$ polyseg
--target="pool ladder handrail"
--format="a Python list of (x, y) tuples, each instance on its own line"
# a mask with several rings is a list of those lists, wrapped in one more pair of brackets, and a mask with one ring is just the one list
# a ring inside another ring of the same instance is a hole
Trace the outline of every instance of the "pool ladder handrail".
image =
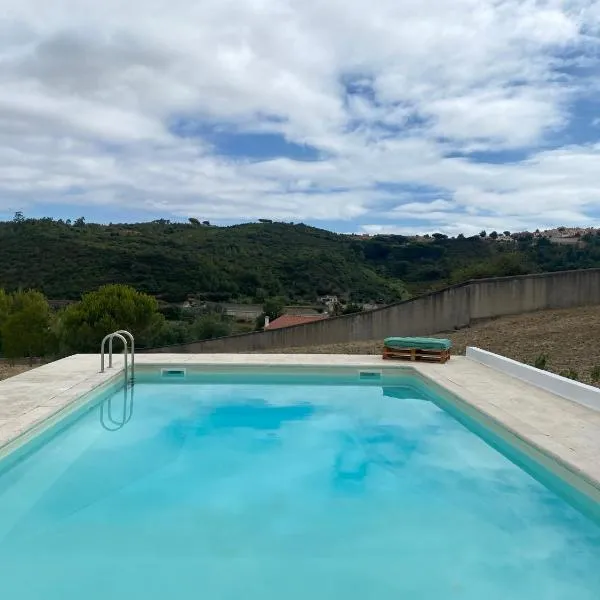
[(130, 349), (131, 363), (131, 381), (133, 384), (135, 363), (135, 340), (133, 335), (129, 332), (125, 330), (118, 330), (105, 336), (102, 341), (101, 346), (101, 367), (100, 372), (105, 373), (105, 351), (106, 343), (108, 340), (109, 354), (108, 368), (112, 368), (113, 346), (113, 342), (114, 338), (120, 339), (124, 345), (124, 373), (125, 385), (128, 385), (129, 381), (128, 373), (129, 373), (127, 356), (128, 352), (128, 345), (127, 340), (124, 336), (128, 337), (131, 343)]

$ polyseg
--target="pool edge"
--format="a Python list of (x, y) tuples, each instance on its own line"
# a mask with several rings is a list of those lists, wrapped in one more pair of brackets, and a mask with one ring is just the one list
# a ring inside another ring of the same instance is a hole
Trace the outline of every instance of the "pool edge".
[[(329, 371), (357, 373), (361, 370), (370, 371), (376, 370), (397, 375), (410, 375), (427, 385), (439, 390), (438, 394), (448, 398), (454, 410), (474, 420), (504, 438), (509, 438), (506, 443), (561, 479), (565, 484), (579, 491), (600, 507), (600, 480), (584, 470), (564, 456), (558, 455), (549, 448), (539, 444), (528, 436), (516, 430), (507, 422), (500, 419), (444, 384), (445, 379), (452, 385), (453, 381), (448, 378), (448, 365), (441, 366), (410, 363), (383, 364), (377, 357), (358, 356), (347, 362), (329, 363), (329, 355), (306, 356), (286, 355), (287, 360), (273, 362), (273, 355), (252, 356), (255, 360), (248, 363), (241, 362), (242, 356), (235, 356), (235, 360), (227, 360), (222, 354), (215, 358), (210, 356), (192, 355), (172, 357), (146, 355), (136, 366), (139, 371), (179, 367), (191, 370), (234, 371), (264, 369), (267, 373), (293, 371), (304, 374)], [(17, 452), (38, 436), (42, 437), (45, 431), (67, 419), (77, 410), (86, 406), (90, 398), (113, 385), (122, 377), (123, 371), (118, 367), (109, 377), (98, 381), (79, 395), (74, 397), (43, 419), (20, 432), (0, 448), (0, 459), (4, 463), (7, 457)], [(76, 355), (70, 359), (80, 359), (82, 355)], [(460, 357), (453, 360), (460, 364)], [(553, 440), (550, 436), (547, 441), (551, 444)], [(466, 387), (469, 393), (473, 391)]]
[(108, 379), (98, 382), (80, 395), (76, 396), (70, 401), (38, 422), (34, 423), (4, 444), (0, 446), (0, 472), (9, 464), (20, 459), (19, 452), (23, 449), (29, 450), (29, 446), (38, 438), (42, 441), (44, 434), (54, 427), (59, 427), (62, 423), (66, 425), (69, 419), (79, 410), (84, 411), (94, 406), (97, 400), (101, 399), (105, 393), (112, 388), (118, 389), (122, 380), (122, 371), (118, 371)]
[[(497, 418), (479, 407), (475, 406), (457, 393), (419, 371), (415, 371), (416, 377), (433, 390), (434, 394), (442, 401), (437, 403), (440, 407), (466, 426), (487, 443), (505, 455), (485, 434), (486, 429), (492, 435), (500, 436), (505, 444), (535, 463), (539, 469), (545, 470), (552, 474), (567, 486), (571, 487), (584, 497), (593, 505), (592, 517), (600, 523), (600, 482), (589, 476), (576, 465), (571, 463), (560, 456), (517, 431), (507, 423), (501, 421)], [(483, 434), (479, 429), (475, 430), (461, 420), (462, 416), (466, 421), (473, 420), (484, 430)], [(510, 457), (513, 462), (517, 462), (518, 466), (528, 472), (532, 471)], [(591, 513), (584, 507), (578, 507), (582, 512)], [(537, 472), (534, 477), (539, 480)]]

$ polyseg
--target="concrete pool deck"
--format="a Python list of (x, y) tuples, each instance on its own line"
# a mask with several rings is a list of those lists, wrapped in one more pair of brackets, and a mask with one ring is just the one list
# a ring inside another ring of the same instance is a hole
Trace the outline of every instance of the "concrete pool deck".
[[(445, 365), (435, 364), (383, 361), (379, 356), (344, 355), (178, 354), (141, 354), (136, 357), (136, 366), (245, 366), (261, 366), (272, 365), (296, 367), (362, 367), (370, 369), (411, 369), (454, 395), (519, 438), (581, 476), (600, 491), (600, 412), (572, 402), (464, 357), (454, 357)], [(56, 362), (45, 365), (0, 382), (0, 455), (26, 432), (44, 422), (102, 384), (122, 376), (122, 355), (115, 356), (116, 368), (99, 374), (99, 355), (75, 355)]]

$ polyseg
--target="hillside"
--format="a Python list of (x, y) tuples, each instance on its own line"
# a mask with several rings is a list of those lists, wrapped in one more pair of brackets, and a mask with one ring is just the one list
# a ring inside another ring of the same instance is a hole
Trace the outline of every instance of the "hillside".
[(319, 295), (335, 294), (356, 302), (388, 303), (465, 279), (600, 266), (600, 235), (586, 235), (578, 245), (563, 246), (530, 236), (500, 241), (478, 236), (449, 239), (439, 233), (430, 238), (411, 239), (401, 236), (387, 235), (367, 238), (333, 233), (301, 224), (273, 223), (253, 223), (228, 227), (203, 226), (198, 223), (173, 223), (164, 220), (134, 224), (87, 225), (81, 218), (74, 223), (44, 219), (24, 219), (20, 216), (13, 221), (0, 223), (0, 287), (10, 291), (20, 287), (40, 289), (52, 300), (78, 299), (83, 292), (94, 290), (104, 283), (126, 283), (169, 302), (181, 302), (191, 295), (214, 301), (262, 302), (267, 297), (281, 296), (289, 302), (314, 302)]
[(291, 301), (314, 301), (320, 295), (330, 294), (347, 295), (356, 301), (392, 302), (407, 296), (401, 281), (378, 274), (373, 266), (360, 259), (347, 237), (302, 225), (294, 226), (282, 223), (252, 224), (230, 227), (209, 227), (163, 221), (130, 225), (68, 224), (47, 219), (27, 220), (0, 224), (0, 287), (10, 290), (20, 287), (40, 289), (51, 299), (73, 299), (106, 283), (125, 283), (170, 302), (181, 301), (195, 293), (208, 300), (262, 301), (265, 297), (282, 296)]
[[(591, 376), (595, 368), (600, 376), (600, 349), (597, 344), (592, 344), (591, 340), (600, 339), (600, 306), (559, 310), (549, 310), (509, 317), (505, 317), (481, 323), (458, 331), (442, 332), (435, 337), (447, 337), (453, 341), (453, 354), (464, 354), (466, 346), (475, 346), (532, 365), (540, 355), (547, 355), (547, 369), (558, 374), (570, 370), (576, 373), (579, 380), (589, 384), (600, 385), (600, 379)], [(272, 352), (282, 353), (381, 354), (382, 340), (372, 341), (326, 345), (316, 347), (279, 349)]]

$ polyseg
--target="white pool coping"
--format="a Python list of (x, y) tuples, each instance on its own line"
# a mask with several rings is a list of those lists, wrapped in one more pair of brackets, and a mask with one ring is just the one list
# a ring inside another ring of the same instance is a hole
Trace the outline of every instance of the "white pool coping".
[(554, 394), (596, 410), (600, 412), (600, 388), (592, 386), (557, 375), (488, 351), (473, 347), (466, 347), (466, 354), (467, 358), (506, 374)]
[[(577, 474), (600, 490), (600, 412), (558, 396), (516, 378), (464, 357), (454, 357), (444, 365), (436, 364), (384, 361), (381, 357), (372, 355), (230, 354), (143, 354), (136, 357), (136, 366), (234, 366), (347, 367), (374, 369), (411, 369), (458, 397), (466, 404)], [(89, 392), (116, 377), (122, 376), (122, 357), (115, 357), (117, 367), (103, 374), (99, 373), (99, 355), (75, 355), (29, 371), (0, 382), (0, 452), (18, 442), (24, 433), (36, 427)]]

